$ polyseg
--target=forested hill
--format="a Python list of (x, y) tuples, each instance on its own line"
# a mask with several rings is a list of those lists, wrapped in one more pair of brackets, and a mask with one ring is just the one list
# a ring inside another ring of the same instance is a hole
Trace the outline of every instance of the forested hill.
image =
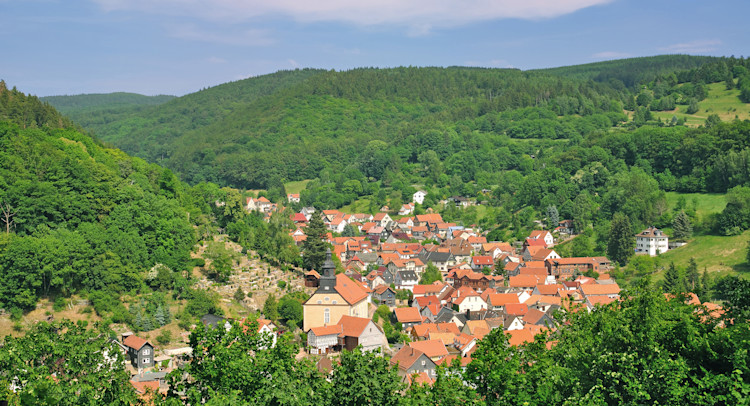
[(52, 105), (59, 111), (65, 114), (82, 110), (88, 109), (92, 110), (122, 107), (145, 106), (150, 106), (162, 104), (175, 98), (175, 96), (167, 95), (147, 96), (139, 94), (122, 92), (99, 94), (86, 94), (42, 97), (39, 99)]
[(708, 63), (715, 62), (721, 59), (717, 57), (682, 55), (661, 55), (657, 56), (631, 58), (552, 68), (537, 70), (537, 71), (576, 79), (591, 80), (610, 83), (617, 87), (620, 83), (631, 90), (640, 84), (654, 80), (658, 76), (698, 68)]
[[(571, 139), (611, 128), (627, 120), (622, 108), (635, 112), (634, 92), (623, 83), (647, 77), (658, 77), (663, 71), (690, 72), (684, 69), (711, 62), (712, 58), (681, 56), (662, 56), (571, 67), (566, 71), (557, 70), (525, 72), (510, 69), (440, 68), (357, 69), (341, 72), (314, 70), (287, 71), (225, 84), (175, 99), (161, 105), (124, 113), (91, 114), (76, 120), (102, 139), (132, 154), (168, 167), (189, 183), (208, 181), (241, 188), (267, 188), (284, 180), (315, 179), (325, 167), (338, 172), (354, 167), (370, 178), (382, 179), (386, 172), (399, 172), (403, 163), (416, 163), (422, 151), (433, 150), (445, 167), (467, 164), (447, 160), (463, 153), (503, 145), (506, 138), (535, 139)], [(705, 88), (681, 88), (679, 97), (672, 96), (662, 105), (656, 105), (668, 93), (661, 89), (655, 92), (653, 108), (666, 111), (679, 103), (688, 104), (694, 97), (705, 98)], [(669, 80), (669, 86), (676, 86), (686, 80)], [(494, 164), (483, 159), (476, 165), (482, 167)], [(594, 81), (592, 75), (599, 79), (613, 77), (618, 80)], [(464, 156), (459, 159), (476, 161), (477, 157)], [(644, 122), (649, 118), (645, 113), (638, 117)]]
[(127, 155), (121, 151), (106, 148), (78, 130), (51, 106), (16, 90), (10, 90), (0, 81), (0, 227), (0, 308), (17, 315), (23, 310), (33, 309), (39, 297), (66, 296), (84, 291), (105, 292), (114, 299), (119, 292), (141, 289), (143, 283), (142, 273), (156, 263), (162, 263), (175, 270), (185, 269), (190, 261), (189, 252), (196, 239), (188, 218), (183, 187), (171, 171)]

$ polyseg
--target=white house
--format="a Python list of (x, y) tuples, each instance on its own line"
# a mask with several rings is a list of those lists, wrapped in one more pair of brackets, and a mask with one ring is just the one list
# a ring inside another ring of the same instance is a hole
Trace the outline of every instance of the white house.
[(413, 199), (412, 201), (417, 204), (423, 204), (424, 198), (426, 197), (427, 193), (421, 190), (416, 192), (413, 195)]
[(666, 252), (668, 249), (668, 236), (658, 229), (654, 227), (650, 227), (636, 236), (636, 253), (643, 253), (652, 256)]

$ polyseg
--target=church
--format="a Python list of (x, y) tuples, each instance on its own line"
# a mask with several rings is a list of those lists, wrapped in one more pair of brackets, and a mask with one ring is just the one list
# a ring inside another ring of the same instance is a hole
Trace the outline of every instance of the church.
[(323, 265), (318, 290), (303, 304), (304, 314), (303, 329), (307, 332), (312, 328), (337, 324), (343, 315), (368, 318), (368, 294), (363, 286), (343, 274), (335, 275), (335, 266), (331, 258), (330, 249)]

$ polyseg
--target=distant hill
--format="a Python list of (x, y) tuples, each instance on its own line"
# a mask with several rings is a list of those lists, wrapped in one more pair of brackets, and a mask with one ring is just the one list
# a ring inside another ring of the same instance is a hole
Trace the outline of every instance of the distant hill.
[(659, 75), (676, 71), (693, 69), (721, 59), (720, 57), (683, 55), (658, 55), (660, 56), (640, 57), (606, 61), (538, 70), (547, 73), (571, 78), (601, 82), (619, 81), (626, 87), (631, 89), (641, 83), (650, 81)]
[(150, 106), (162, 104), (175, 98), (175, 96), (167, 95), (147, 96), (133, 93), (119, 92), (114, 93), (100, 94), (91, 94), (69, 95), (40, 97), (40, 100), (49, 103), (59, 111), (65, 114), (78, 111), (82, 109), (105, 109), (119, 107), (146, 106)]

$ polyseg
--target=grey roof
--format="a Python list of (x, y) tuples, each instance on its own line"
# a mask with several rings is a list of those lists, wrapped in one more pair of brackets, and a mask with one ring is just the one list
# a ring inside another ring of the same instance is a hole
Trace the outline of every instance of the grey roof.
[(449, 252), (431, 252), (423, 250), (417, 255), (423, 263), (431, 262), (435, 263), (437, 262), (441, 263), (443, 262), (447, 262), (451, 259), (453, 255)]
[(200, 320), (205, 326), (216, 327), (220, 325), (220, 323), (223, 327), (223, 323), (225, 319), (222, 317), (211, 314), (206, 314), (200, 318)]
[(447, 307), (443, 307), (438, 313), (438, 314), (435, 318), (435, 323), (445, 323), (450, 322), (453, 318), (455, 314), (455, 312), (449, 308)]
[(158, 372), (148, 372), (141, 375), (135, 375), (130, 379), (136, 382), (145, 382), (161, 380), (165, 379), (168, 372), (164, 371)]
[(399, 279), (404, 280), (416, 280), (420, 279), (417, 276), (415, 271), (407, 270), (403, 270), (397, 272)]
[(359, 253), (355, 255), (363, 262), (366, 263), (373, 263), (377, 261), (378, 257), (378, 256), (377, 252), (370, 252), (368, 253)]

